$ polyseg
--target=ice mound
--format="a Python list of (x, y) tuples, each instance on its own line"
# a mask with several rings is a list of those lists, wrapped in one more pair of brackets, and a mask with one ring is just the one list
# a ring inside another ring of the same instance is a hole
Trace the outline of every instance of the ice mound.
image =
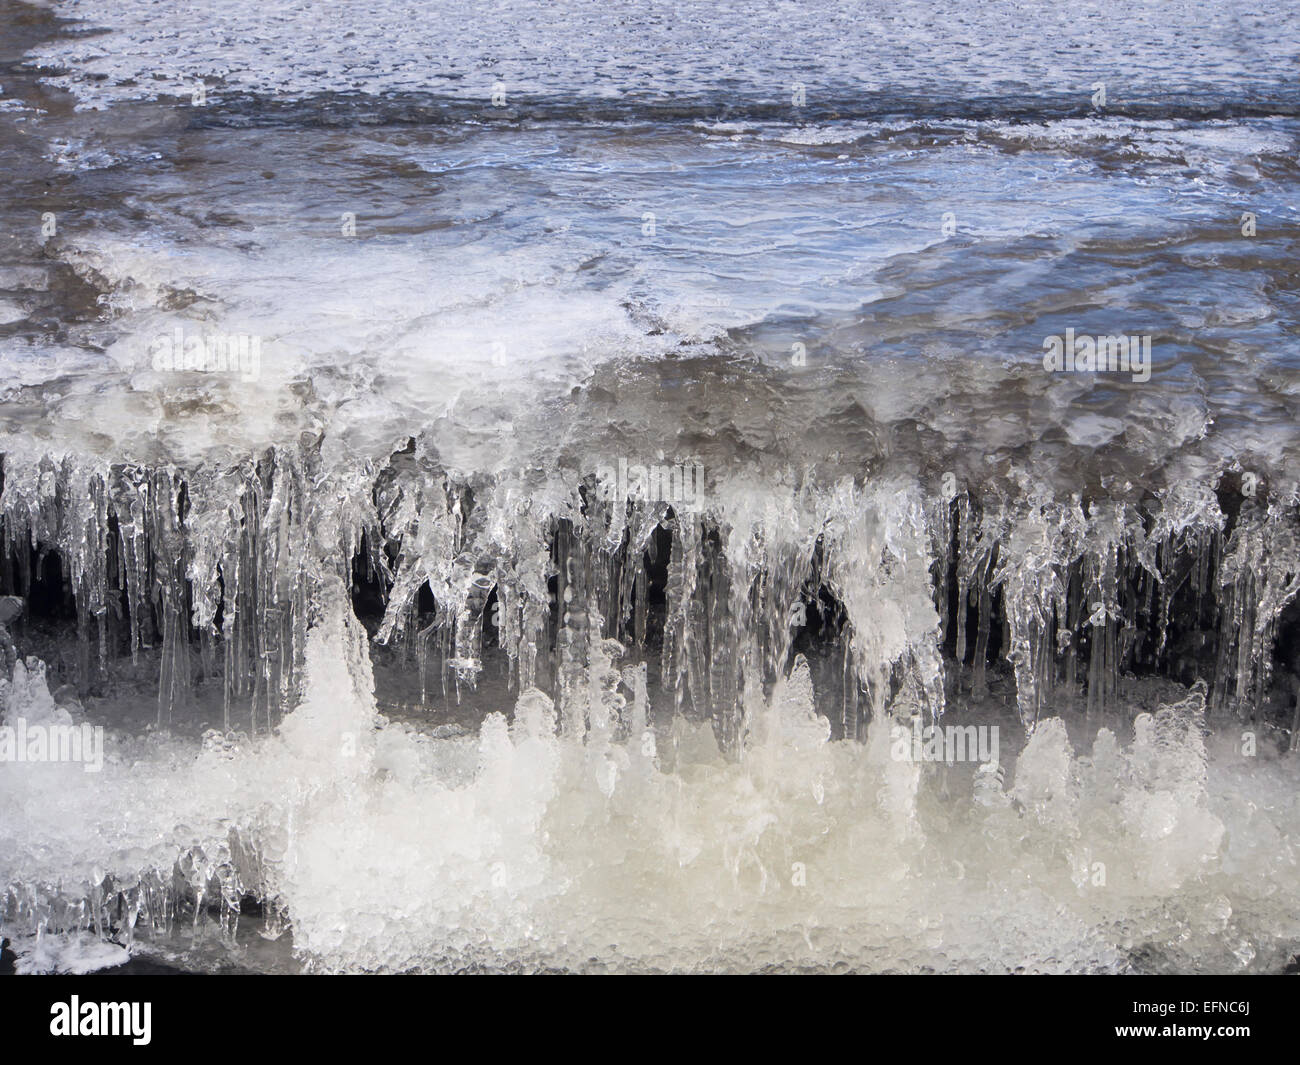
[[(645, 727), (634, 669), (588, 689), (583, 723), (566, 730), (551, 698), (533, 689), (520, 695), (511, 715), (491, 713), (475, 736), (437, 738), (386, 720), (374, 710), (359, 628), (336, 597), (310, 631), (305, 698), (274, 735), (219, 750), (129, 748), (133, 766), (106, 766), (105, 788), (61, 789), (46, 813), (15, 807), (14, 777), (3, 767), (7, 935), (94, 932), (108, 941), (129, 942), (133, 921), (166, 925), (206, 896), (235, 910), (244, 891), (266, 899), (268, 935), (288, 924), (303, 964), (328, 971), (395, 971), (475, 968), (665, 970), (793, 968), (1127, 970), (1135, 966), (1134, 924), (1182, 949), (1205, 930), (1234, 930), (1234, 967), (1277, 955), (1256, 913), (1240, 928), (1227, 901), (1241, 888), (1224, 859), (1225, 825), (1207, 783), (1203, 688), (1136, 719), (1131, 743), (1102, 729), (1089, 756), (1076, 756), (1059, 718), (1039, 721), (1003, 787), (995, 775), (898, 760), (885, 742), (832, 741), (804, 660), (769, 695), (747, 691), (745, 740), (737, 758), (724, 757), (711, 735), (679, 717), (664, 731)], [(1299, 894), (1291, 866), (1263, 869), (1273, 901)], [(940, 801), (979, 790), (1005, 795), (1005, 802)], [(159, 883), (177, 873), (190, 897), (167, 897)], [(1286, 840), (1287, 811), (1279, 807), (1267, 821)], [(24, 957), (54, 957), (39, 938)], [(1270, 771), (1260, 769), (1246, 787), (1266, 787)], [(624, 695), (593, 708), (591, 692)], [(133, 814), (109, 820), (106, 804)]]
[(124, 964), (131, 958), (129, 952), (120, 946), (103, 940), (91, 934), (80, 933), (66, 936), (39, 936), (24, 937), (10, 945), (16, 956), (14, 968), (17, 975), (48, 974), (85, 974)]

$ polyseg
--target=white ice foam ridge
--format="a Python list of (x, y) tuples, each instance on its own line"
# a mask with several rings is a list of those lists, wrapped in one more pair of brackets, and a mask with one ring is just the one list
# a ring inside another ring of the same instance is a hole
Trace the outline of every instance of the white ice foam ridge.
[[(0, 766), (0, 883), (6, 884), (3, 930), (34, 964), (56, 965), (63, 951), (51, 938), (93, 935), (141, 950), (209, 911), (232, 939), (242, 892), (265, 899), (264, 935), (279, 936), (288, 918), (297, 955), (308, 967), (332, 972), (460, 969), (691, 970), (831, 969), (991, 971), (1278, 970), (1300, 934), (1294, 829), (1300, 808), (1294, 761), (1220, 757), (1207, 769), (1204, 687), (1138, 716), (1121, 736), (1102, 728), (1087, 754), (1076, 753), (1061, 717), (1043, 718), (1009, 769), (898, 761), (888, 717), (869, 725), (865, 744), (832, 740), (804, 659), (768, 694), (747, 683), (743, 735), (734, 758), (722, 755), (711, 727), (676, 716), (651, 729), (642, 668), (619, 674), (616, 645), (605, 641), (587, 669), (582, 721), (533, 688), (485, 719), (478, 735), (441, 740), (378, 715), (364, 633), (339, 586), (322, 589), (307, 641), (301, 702), (273, 735), (194, 745), (116, 737), (102, 777), (50, 765)], [(47, 696), (27, 683), (3, 688), (6, 721)]]

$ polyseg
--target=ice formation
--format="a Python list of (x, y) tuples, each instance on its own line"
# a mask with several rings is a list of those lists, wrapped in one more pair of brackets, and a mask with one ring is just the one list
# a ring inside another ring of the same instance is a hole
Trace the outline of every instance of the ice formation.
[[(1297, 593), (1295, 538), (1285, 499), (1224, 513), (1210, 490), (1172, 492), (1135, 505), (963, 491), (950, 498), (902, 478), (793, 486), (786, 501), (720, 480), (703, 515), (678, 515), (665, 503), (603, 502), (581, 482), (552, 510), (510, 476), (472, 483), (395, 458), (368, 480), (310, 476), (311, 456), (273, 452), (254, 465), (192, 476), (52, 461), (5, 465), (3, 525), (19, 593), (31, 598), (56, 551), (75, 593), (74, 687), (90, 691), (133, 657), (156, 665), (161, 682), (152, 733), (112, 730), (103, 780), (60, 766), (6, 766), (1, 774), (8, 935), (90, 932), (132, 947), (138, 935), (211, 922), (234, 943), (242, 909), (256, 899), (269, 936), (290, 925), (297, 958), (321, 969), (876, 967), (958, 969), (1028, 967), (1085, 971), (1132, 967), (1145, 945), (1114, 940), (1134, 906), (1160, 914), (1155, 930), (1212, 910), (1252, 962), (1275, 966), (1293, 929), (1235, 922), (1220, 881), (1257, 876), (1256, 896), (1296, 895), (1291, 761), (1274, 759), (1255, 786), (1277, 789), (1266, 803), (1210, 795), (1204, 730), (1231, 720), (1271, 736), (1262, 703), (1276, 672), (1274, 632)], [(890, 757), (890, 724), (946, 709), (968, 721), (996, 722), (1028, 739), (1009, 766), (931, 766)], [(405, 657), (419, 677), (420, 705), (482, 707), (479, 729), (434, 732), (398, 709), (380, 713), (371, 653), (383, 669)], [(1202, 675), (1189, 695), (1102, 730), (1081, 754), (1066, 730), (1133, 705), (1147, 676), (1181, 671), (1190, 653)], [(35, 658), (5, 686), (6, 716), (59, 713)], [(1000, 890), (1020, 893), (1016, 935), (992, 952), (988, 937), (1008, 934), (980, 901)], [(1231, 854), (1231, 824), (1268, 834), (1278, 846)], [(1004, 669), (1012, 686), (1002, 703), (988, 691)], [(971, 797), (954, 808), (937, 800), (956, 789)]]
[[(0, 41), (0, 162), (9, 178), (0, 300), (0, 722), (105, 728), (103, 768), (37, 761), (0, 763), (0, 928), (23, 971), (94, 969), (143, 951), (193, 967), (430, 970), (1266, 971), (1283, 969), (1300, 944), (1296, 735), (1300, 730), (1300, 393), (1294, 333), (1295, 154), (1295, 26), (1169, 1), (1092, 10), (1089, 48), (1079, 48), (1076, 12), (985, 3), (955, 22), (948, 4), (716, 8), (726, 34), (688, 4), (433, 4), (296, 5), (238, 0), (159, 18), (151, 0), (63, 0), (67, 23), (27, 7)], [(1043, 371), (1041, 343), (1072, 330), (1155, 337), (1149, 382)], [(937, 725), (1001, 729), (996, 764), (896, 757), (896, 734)], [(260, 338), (257, 378), (152, 357), (177, 334)], [(1098, 65), (1126, 71), (1104, 111), (1087, 102)], [(608, 470), (650, 470), (635, 492), (610, 491)]]

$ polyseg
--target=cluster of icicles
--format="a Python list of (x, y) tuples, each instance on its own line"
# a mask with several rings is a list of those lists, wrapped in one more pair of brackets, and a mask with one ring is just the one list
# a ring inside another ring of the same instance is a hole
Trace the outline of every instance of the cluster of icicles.
[(1141, 503), (1060, 499), (1031, 482), (948, 493), (902, 477), (825, 486), (717, 482), (702, 512), (676, 514), (669, 503), (606, 502), (575, 478), (458, 476), (398, 454), (386, 468), (324, 473), (302, 455), (274, 452), (225, 471), (156, 469), (52, 459), (3, 465), (0, 592), (28, 597), (45, 553), (57, 551), (77, 614), (77, 686), (105, 677), (115, 655), (158, 655), (160, 724), (177, 720), (201, 684), (222, 684), (225, 729), (266, 730), (294, 703), (312, 593), (325, 577), (367, 581), (382, 590), (384, 609), (373, 642), (415, 653), (424, 691), (471, 688), (484, 666), (485, 633), (507, 655), (511, 686), (547, 690), (562, 708), (600, 640), (612, 637), (653, 657), (674, 707), (713, 720), (724, 745), (735, 737), (744, 678), (769, 683), (787, 671), (798, 636), (813, 622), (843, 647), (845, 704), (828, 713), (849, 735), (903, 692), (937, 716), (964, 665), (976, 696), (998, 657), (1013, 669), (1020, 718), (1031, 727), (1056, 688), (1086, 691), (1088, 708), (1111, 706), (1125, 672), (1169, 672), (1190, 661), (1210, 686), (1210, 709), (1254, 717), (1272, 681), (1277, 625), (1300, 588), (1300, 531), (1295, 490), (1242, 498), (1229, 519), (1212, 484), (1180, 484)]

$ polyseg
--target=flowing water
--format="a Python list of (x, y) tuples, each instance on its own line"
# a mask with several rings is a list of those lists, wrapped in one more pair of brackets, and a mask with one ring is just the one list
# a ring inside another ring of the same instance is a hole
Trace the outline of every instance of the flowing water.
[[(5, 727), (103, 726), (102, 760), (0, 762), (0, 918), (20, 971), (94, 969), (140, 955), (199, 970), (1280, 972), (1300, 950), (1300, 758), (1294, 748), (1300, 675), (1300, 6), (1293, 4), (1022, 5), (649, 3), (298, 3), (0, 2), (0, 455), (0, 706)], [(976, 758), (911, 742), (934, 724), (995, 741)], [(1096, 355), (1111, 337), (1127, 361), (1100, 370), (1051, 364), (1052, 341)]]

